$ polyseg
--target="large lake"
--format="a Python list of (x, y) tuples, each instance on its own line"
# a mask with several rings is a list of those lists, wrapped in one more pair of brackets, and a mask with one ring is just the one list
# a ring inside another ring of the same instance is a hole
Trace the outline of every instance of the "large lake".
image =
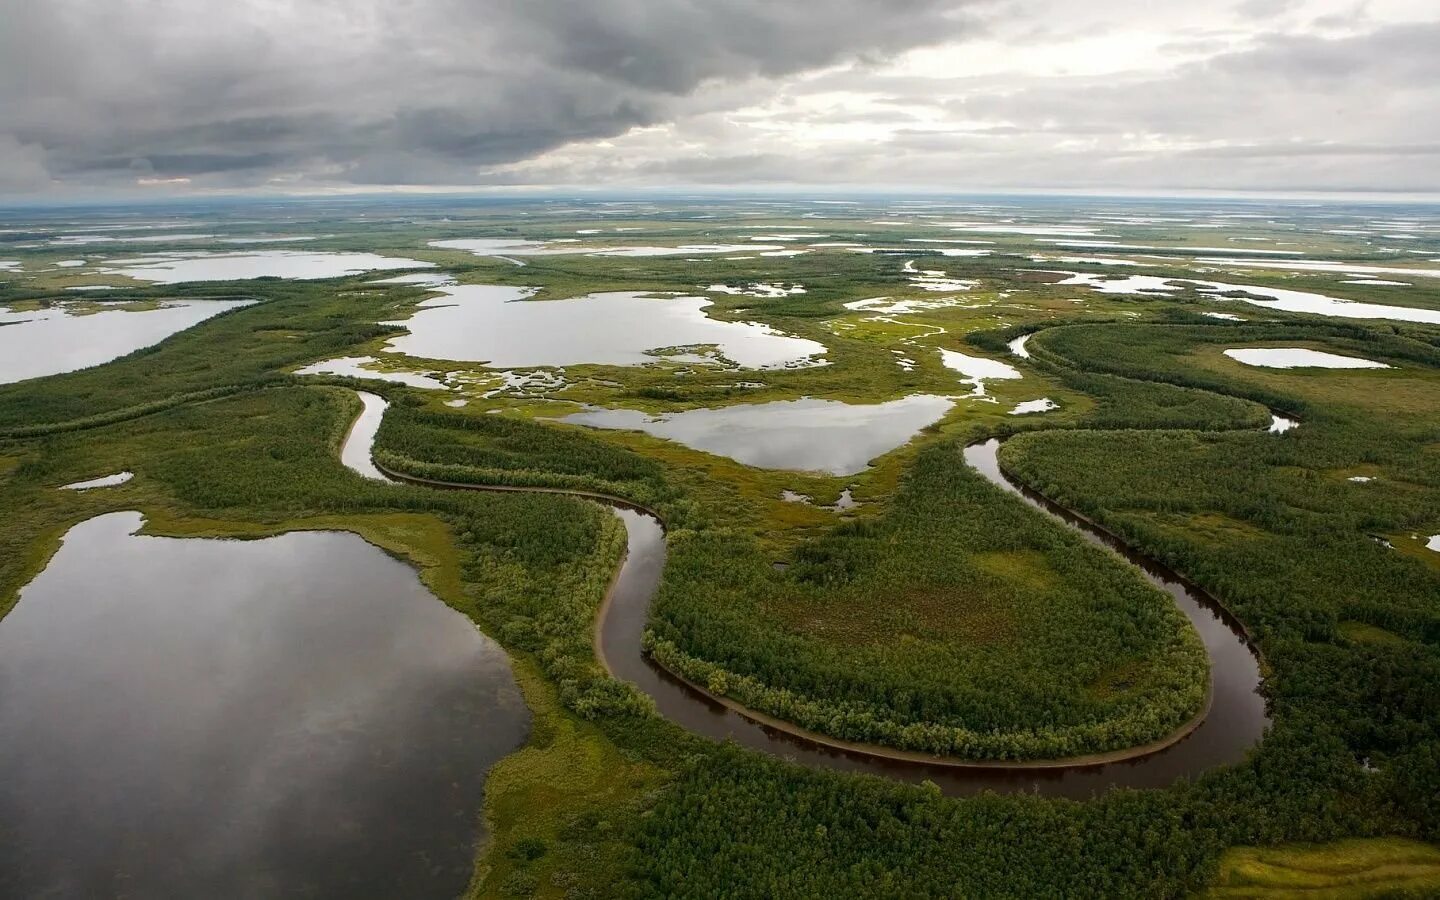
[(716, 360), (705, 348), (717, 348), (720, 355), (743, 368), (775, 368), (816, 364), (825, 347), (814, 341), (787, 335), (761, 323), (720, 321), (709, 317), (705, 310), (712, 302), (706, 298), (625, 292), (610, 292), (569, 299), (530, 301), (531, 289), (490, 285), (463, 285), (439, 288), (443, 295), (421, 302), (412, 318), (401, 322), (411, 333), (392, 340), (387, 349), (419, 358), (483, 362), (498, 369), (589, 364), (627, 366), (666, 360), (702, 363)]
[(229, 309), (245, 305), (250, 301), (200, 300), (167, 300), (159, 308), (131, 311), (118, 307), (102, 308), (98, 311), (72, 304), (59, 304), (48, 309), (32, 312), (13, 312), (0, 307), (0, 384), (77, 370), (101, 364), (155, 343)]
[(111, 513), (80, 523), (0, 625), (0, 848), (0, 897), (139, 897), (454, 897), (471, 877), (487, 767), (523, 742), (529, 719), (503, 651), (425, 589), (413, 569), (347, 532), (296, 533), (254, 541), (138, 537), (139, 513)]
[(122, 275), (139, 280), (167, 284), (201, 281), (222, 281), (272, 277), (295, 279), (323, 279), (383, 270), (434, 267), (433, 263), (360, 252), (316, 252), (281, 250), (261, 250), (248, 252), (173, 252), (150, 254), (110, 261), (100, 271), (106, 274)]

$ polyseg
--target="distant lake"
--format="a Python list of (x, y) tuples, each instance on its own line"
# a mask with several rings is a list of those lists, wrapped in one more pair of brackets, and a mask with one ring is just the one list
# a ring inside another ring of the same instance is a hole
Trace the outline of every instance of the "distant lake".
[(247, 252), (225, 252), (183, 251), (149, 254), (109, 261), (100, 271), (105, 274), (122, 275), (139, 280), (167, 284), (202, 281), (222, 281), (274, 277), (293, 279), (322, 279), (392, 269), (434, 267), (433, 263), (359, 252), (314, 252), (283, 250), (260, 250)]
[(791, 336), (760, 323), (719, 321), (705, 314), (712, 301), (701, 297), (654, 295), (638, 292), (612, 292), (559, 300), (529, 301), (530, 289), (490, 285), (463, 285), (438, 288), (443, 295), (420, 303), (413, 317), (401, 322), (411, 333), (392, 340), (387, 349), (419, 358), (483, 362), (498, 369), (589, 364), (623, 366), (640, 365), (665, 359), (681, 362), (717, 362), (706, 349), (717, 346), (720, 355), (743, 368), (781, 368), (816, 364), (826, 348), (815, 341)]
[(118, 307), (92, 312), (87, 308), (66, 303), (35, 312), (13, 312), (0, 307), (0, 383), (8, 383), (95, 366), (159, 342), (167, 337), (232, 308), (247, 305), (249, 301), (199, 300), (167, 300), (157, 309), (130, 311)]

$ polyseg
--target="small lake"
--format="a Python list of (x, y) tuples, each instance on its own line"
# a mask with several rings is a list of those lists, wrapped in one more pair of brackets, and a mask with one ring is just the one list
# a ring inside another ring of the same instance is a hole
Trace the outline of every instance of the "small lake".
[(1383, 363), (1303, 348), (1241, 348), (1223, 350), (1224, 355), (1248, 366), (1282, 369), (1303, 368), (1356, 369), (1387, 369), (1391, 367)]
[(567, 416), (561, 421), (598, 428), (640, 431), (755, 467), (849, 475), (864, 471), (872, 460), (909, 442), (920, 430), (942, 419), (954, 404), (950, 398), (931, 395), (914, 395), (885, 403), (862, 405), (810, 398), (708, 409), (704, 408), (655, 416), (632, 409), (595, 409)]
[(971, 356), (958, 351), (940, 349), (942, 363), (945, 367), (962, 375), (961, 381), (972, 386), (971, 397), (982, 398), (987, 396), (985, 382), (989, 380), (1008, 380), (1019, 379), (1023, 377), (1020, 371), (1007, 363), (982, 357)]
[(58, 552), (0, 625), (0, 751), (7, 773), (0, 785), (0, 895), (89, 897), (458, 896), (470, 880), (487, 768), (525, 740), (529, 719), (503, 651), (425, 589), (414, 570), (350, 533), (310, 532), (249, 541), (139, 537), (140, 513), (102, 515), (71, 528)]
[(64, 490), (83, 491), (101, 488), (121, 486), (134, 478), (133, 472), (123, 471), (118, 473), (64, 485), (60, 488)]
[(423, 389), (450, 390), (449, 385), (428, 375), (410, 371), (372, 368), (380, 362), (375, 357), (361, 356), (357, 357), (342, 357), (310, 364), (295, 371), (296, 375), (329, 375), (386, 381)]
[(112, 261), (99, 271), (105, 274), (122, 275), (138, 280), (166, 284), (203, 281), (223, 281), (273, 277), (292, 279), (320, 279), (360, 274), (364, 272), (408, 268), (432, 268), (434, 263), (355, 252), (312, 252), (281, 250), (263, 250), (250, 252), (219, 253), (209, 252), (150, 254)]
[(229, 309), (246, 305), (251, 301), (195, 300), (166, 300), (159, 308), (145, 310), (107, 309), (92, 312), (93, 307), (63, 304), (35, 312), (10, 312), (0, 308), (0, 384), (9, 383), (96, 366), (153, 344)]
[(1058, 408), (1058, 404), (1049, 398), (1041, 398), (1036, 400), (1024, 401), (1017, 404), (1010, 410), (1010, 415), (1024, 415), (1047, 412)]
[(439, 288), (443, 295), (420, 302), (413, 317), (401, 322), (411, 333), (392, 340), (387, 349), (419, 358), (481, 362), (496, 368), (524, 368), (586, 364), (632, 366), (672, 359), (689, 362), (722, 360), (697, 358), (694, 349), (716, 347), (719, 355), (743, 368), (764, 369), (816, 365), (827, 348), (815, 341), (791, 336), (759, 323), (718, 321), (705, 314), (712, 301), (701, 297), (658, 295), (635, 292), (609, 292), (562, 300), (530, 301), (531, 289), (491, 285), (462, 285)]
[(677, 246), (593, 246), (581, 244), (570, 245), (567, 239), (538, 242), (515, 239), (482, 238), (430, 241), (429, 246), (439, 249), (463, 250), (479, 256), (529, 256), (580, 255), (626, 257), (700, 256), (744, 252), (763, 252), (767, 254), (782, 252), (786, 249), (780, 245), (742, 244), (697, 244)]
[(1348, 319), (1379, 319), (1440, 324), (1440, 310), (1395, 306), (1334, 298), (1311, 292), (1269, 287), (1140, 275), (1117, 277), (1096, 274), (1065, 272), (1069, 277), (1056, 284), (1085, 286), (1102, 294), (1173, 296), (1189, 285), (1199, 292), (1219, 299), (1233, 300), (1268, 309)]

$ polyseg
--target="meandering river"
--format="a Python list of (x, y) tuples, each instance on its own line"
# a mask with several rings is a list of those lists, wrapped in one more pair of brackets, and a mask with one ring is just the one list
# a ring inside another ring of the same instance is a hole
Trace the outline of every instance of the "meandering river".
[[(659, 714), (692, 732), (718, 740), (730, 739), (744, 746), (813, 767), (877, 775), (915, 782), (930, 780), (950, 794), (963, 795), (988, 790), (1084, 798), (1113, 787), (1157, 788), (1215, 767), (1240, 762), (1270, 724), (1260, 686), (1260, 662), (1244, 630), (1217, 602), (1175, 573), (1137, 553), (1099, 527), (1019, 486), (999, 468), (998, 439), (966, 447), (963, 460), (976, 472), (1044, 514), (1080, 532), (1087, 540), (1116, 552), (1152, 584), (1169, 594), (1199, 633), (1209, 658), (1211, 678), (1210, 702), (1204, 714), (1171, 737), (1143, 747), (1087, 758), (1020, 764), (943, 759), (881, 747), (857, 745), (810, 732), (708, 694), (656, 665), (640, 647), (650, 605), (662, 578), (666, 556), (664, 527), (656, 515), (620, 498), (580, 493), (583, 497), (610, 505), (626, 526), (628, 551), (596, 621), (595, 638), (596, 656), (613, 676), (631, 683), (654, 700)], [(353, 428), (343, 458), (369, 457), (374, 428)], [(361, 419), (377, 424), (384, 410), (369, 399)], [(492, 490), (485, 486), (429, 482), (438, 488)], [(406, 483), (427, 484), (424, 479), (401, 477)]]

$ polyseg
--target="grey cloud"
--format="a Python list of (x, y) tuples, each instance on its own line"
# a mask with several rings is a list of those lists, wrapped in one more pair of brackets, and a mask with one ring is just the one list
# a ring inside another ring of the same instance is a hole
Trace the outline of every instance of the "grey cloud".
[[(765, 130), (717, 132), (718, 124), (735, 118), (710, 115), (677, 122), (668, 145), (704, 148), (688, 156), (662, 144), (634, 141), (609, 154), (568, 153), (528, 173), (533, 179), (581, 183), (590, 178), (609, 181), (800, 182), (963, 188), (980, 187), (1299, 190), (1440, 191), (1440, 117), (1440, 53), (1440, 23), (1415, 23), (1336, 38), (1284, 34), (1258, 35), (1247, 46), (1167, 70), (1130, 72), (1115, 76), (1039, 77), (1020, 72), (953, 78), (846, 71), (832, 73), (790, 86), (796, 96), (862, 92), (872, 102), (901, 104), (884, 139), (838, 140), (797, 150), (775, 144)], [(822, 111), (788, 118), (791, 123), (870, 123), (875, 117), (867, 106), (846, 119), (842, 107), (822, 106)], [(903, 107), (929, 110), (932, 121), (922, 128)]]
[(220, 184), (260, 183), (272, 176), (314, 175), (350, 182), (470, 182), (478, 168), (519, 160), (572, 141), (616, 135), (631, 127), (663, 121), (681, 111), (696, 89), (775, 77), (954, 37), (970, 25), (949, 0), (808, 0), (803, 4), (760, 0), (529, 0), (239, 0), (221, 5), (181, 0), (0, 0), (0, 162), (28, 147), (25, 176), (37, 184), (119, 178), (140, 166), (160, 177), (192, 177)]

